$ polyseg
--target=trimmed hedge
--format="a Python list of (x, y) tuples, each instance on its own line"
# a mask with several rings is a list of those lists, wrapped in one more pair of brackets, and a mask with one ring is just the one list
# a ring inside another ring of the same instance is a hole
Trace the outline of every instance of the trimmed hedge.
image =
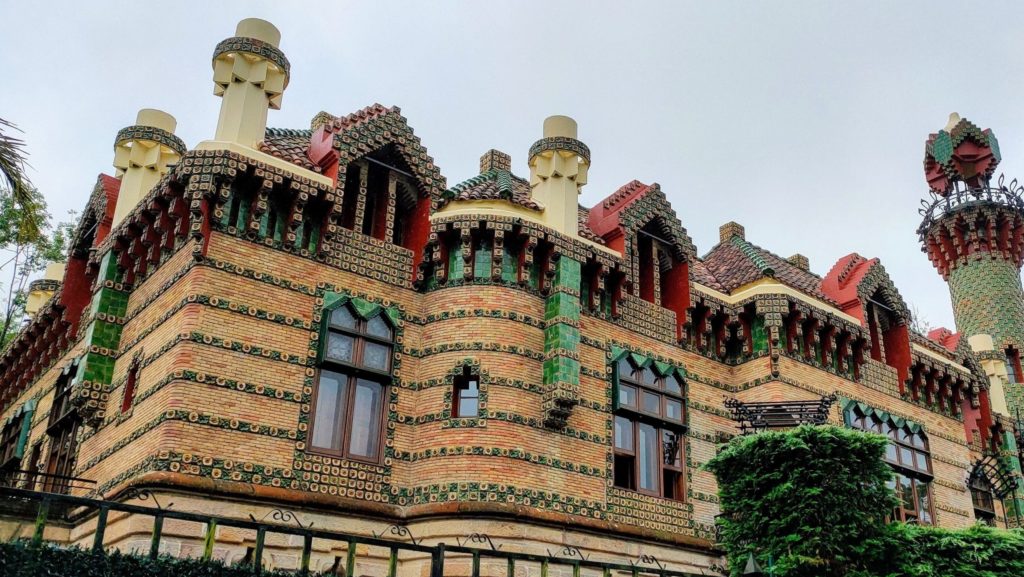
[[(0, 543), (0, 577), (23, 577), (251, 577), (255, 574), (249, 567), (228, 566), (216, 560), (205, 561), (191, 558), (177, 558), (163, 555), (155, 559), (143, 556), (112, 551), (99, 553), (77, 548), (64, 548), (45, 544), (39, 547), (33, 547), (25, 541)], [(260, 574), (267, 577), (294, 577), (295, 573), (280, 571), (264, 571)]]
[(1007, 531), (981, 526), (958, 530), (884, 523), (897, 501), (885, 484), (893, 473), (883, 460), (887, 439), (883, 436), (831, 426), (803, 426), (788, 431), (763, 433), (734, 438), (704, 467), (716, 475), (722, 512), (722, 537), (733, 576), (740, 575), (750, 552), (767, 571), (769, 557), (773, 560), (775, 577), (1024, 577), (1024, 531)]

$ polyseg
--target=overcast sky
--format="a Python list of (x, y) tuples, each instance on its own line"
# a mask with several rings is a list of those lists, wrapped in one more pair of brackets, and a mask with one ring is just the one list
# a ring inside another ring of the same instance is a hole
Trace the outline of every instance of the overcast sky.
[(702, 255), (718, 241), (718, 226), (733, 219), (745, 226), (748, 240), (784, 256), (799, 252), (809, 256), (813, 271), (824, 275), (838, 258), (851, 252), (880, 258), (901, 292), (934, 325), (953, 326), (947, 288), (919, 248), (915, 232), (926, 187), (922, 171), (924, 141), (955, 111), (997, 134), (1005, 160), (999, 170), (1024, 177), (1024, 106), (1021, 96), (1024, 55), (1024, 2), (660, 2), (334, 2), (19, 2), (0, 0), (1, 117), (20, 125), (29, 146), (32, 178), (57, 216), (83, 207), (98, 172), (111, 172), (113, 138), (144, 106), (162, 109), (178, 118), (178, 133), (190, 147), (213, 136), (220, 100), (212, 95), (210, 56), (217, 42), (232, 35), (238, 19), (264, 17), (278, 26), (293, 72), (280, 111), (271, 111), (269, 126), (305, 128), (320, 109), (340, 116), (375, 102), (399, 106), (452, 185), (476, 174), (480, 154), (492, 147), (512, 154), (515, 173), (527, 175), (526, 154), (547, 115), (566, 114), (579, 121), (579, 137), (592, 149), (593, 163), (581, 202), (589, 207), (631, 179), (660, 183)]

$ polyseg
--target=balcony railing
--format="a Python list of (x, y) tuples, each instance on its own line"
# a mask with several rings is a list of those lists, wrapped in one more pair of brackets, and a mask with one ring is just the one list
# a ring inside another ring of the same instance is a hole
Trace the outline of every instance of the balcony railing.
[[(263, 571), (265, 551), (269, 543), (302, 543), (297, 570), (302, 576), (310, 573), (315, 541), (331, 543), (331, 551), (344, 550), (345, 554), (334, 558), (334, 565), (324, 568), (328, 574), (355, 575), (357, 560), (362, 567), (368, 563), (379, 565), (383, 574), (393, 577), (403, 574), (444, 577), (446, 563), (456, 566), (458, 574), (480, 577), (482, 565), (489, 576), (502, 573), (510, 577), (522, 574), (570, 574), (576, 577), (624, 575), (632, 576), (697, 577), (697, 573), (673, 570), (651, 555), (642, 553), (637, 559), (624, 559), (620, 562), (596, 560), (576, 547), (560, 546), (542, 553), (527, 553), (502, 550), (503, 544), (486, 535), (477, 533), (458, 538), (455, 546), (444, 543), (428, 544), (418, 540), (407, 527), (399, 525), (386, 526), (369, 536), (315, 528), (292, 511), (276, 509), (258, 519), (250, 514), (247, 519), (209, 515), (172, 509), (173, 503), (158, 503), (155, 496), (144, 490), (134, 492), (129, 498), (154, 502), (155, 507), (5, 487), (0, 487), (0, 504), (21, 506), (4, 508), (33, 512), (32, 544), (41, 544), (53, 509), (72, 510), (75, 523), (96, 522), (92, 538), (92, 551), (102, 552), (111, 512), (152, 519), (148, 556), (157, 557), (166, 538), (162, 532), (166, 521), (173, 523), (177, 532), (173, 538), (180, 541), (182, 522), (197, 524), (202, 528), (200, 533), (188, 539), (202, 544), (202, 559), (212, 559), (220, 527), (233, 528), (231, 541), (221, 544), (239, 546), (238, 535), (244, 532), (252, 537), (241, 562), (251, 565), (254, 575)], [(399, 572), (403, 562), (414, 563), (412, 570)], [(381, 554), (371, 558), (371, 550)], [(429, 573), (422, 572), (428, 565)]]
[(931, 226), (945, 215), (977, 203), (993, 203), (1013, 208), (1024, 213), (1024, 188), (1015, 178), (1009, 183), (1005, 183), (1005, 176), (1000, 174), (994, 186), (989, 181), (980, 187), (971, 188), (960, 182), (954, 183), (954, 189), (947, 195), (941, 196), (930, 190), (930, 198), (922, 200), (919, 213), (923, 218), (922, 222), (918, 229), (920, 240), (924, 241)]
[(732, 419), (738, 423), (742, 434), (754, 433), (770, 429), (781, 429), (792, 428), (803, 424), (820, 425), (827, 423), (829, 409), (836, 400), (835, 394), (812, 401), (748, 402), (742, 402), (736, 399), (726, 399), (725, 406), (732, 412)]

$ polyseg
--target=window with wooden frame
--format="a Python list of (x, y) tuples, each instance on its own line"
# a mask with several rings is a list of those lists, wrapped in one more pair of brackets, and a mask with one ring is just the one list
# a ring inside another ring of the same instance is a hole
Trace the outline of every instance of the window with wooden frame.
[(73, 475), (75, 458), (77, 454), (77, 438), (80, 425), (80, 419), (76, 408), (71, 402), (72, 383), (77, 372), (77, 365), (66, 370), (59, 376), (54, 388), (54, 398), (51, 406), (47, 432), (49, 439), (49, 449), (45, 472), (50, 477), (46, 478), (43, 490), (47, 492), (66, 493), (70, 486), (70, 479)]
[(1021, 383), (1021, 361), (1019, 351), (1013, 347), (1010, 347), (1005, 350), (1006, 359), (1007, 378), (1010, 383)]
[(972, 471), (969, 481), (969, 487), (971, 494), (974, 512), (975, 516), (978, 521), (990, 526), (995, 526), (996, 513), (995, 508), (995, 497), (991, 482), (981, 468), (977, 467)]
[(314, 399), (310, 441), (309, 445), (311, 450), (339, 457), (374, 462), (380, 462), (386, 402), (391, 373), (391, 362), (394, 343), (394, 329), (383, 310), (368, 319), (360, 318), (350, 304), (345, 304), (329, 312), (326, 330), (322, 337), (325, 341)]
[(456, 377), (453, 384), (452, 405), (452, 417), (457, 418), (475, 418), (479, 417), (479, 404), (480, 390), (479, 386), (480, 382), (479, 376), (471, 372), (469, 367), (465, 367), (462, 375)]
[(684, 383), (677, 372), (662, 376), (651, 366), (641, 366), (625, 355), (615, 365), (617, 388), (616, 392), (617, 406), (614, 416), (614, 455), (613, 470), (615, 486), (654, 496), (683, 501), (683, 480), (684, 472), (683, 437), (686, 427), (683, 392)]
[(933, 476), (928, 441), (923, 430), (906, 422), (896, 420), (891, 417), (884, 418), (876, 413), (862, 411), (858, 406), (852, 406), (847, 416), (850, 426), (857, 429), (884, 435), (890, 439), (883, 459), (894, 469), (894, 477), (888, 484), (895, 492), (899, 503), (894, 511), (893, 519), (904, 522), (931, 525), (934, 519), (930, 486)]
[(11, 475), (20, 469), (21, 462), (27, 440), (28, 429), (31, 423), (32, 410), (21, 407), (5, 422), (0, 430), (0, 484), (6, 482)]

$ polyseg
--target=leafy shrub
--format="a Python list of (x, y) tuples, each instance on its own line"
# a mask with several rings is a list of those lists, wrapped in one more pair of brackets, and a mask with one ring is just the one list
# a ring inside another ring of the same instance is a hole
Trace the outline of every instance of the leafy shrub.
[[(0, 577), (195, 577), (252, 577), (254, 573), (249, 567), (229, 566), (215, 560), (205, 561), (198, 559), (161, 556), (153, 560), (148, 557), (114, 551), (99, 553), (77, 548), (64, 548), (48, 545), (34, 547), (23, 541), (0, 543)], [(278, 571), (265, 571), (260, 574), (267, 577), (294, 577), (294, 573)]]

